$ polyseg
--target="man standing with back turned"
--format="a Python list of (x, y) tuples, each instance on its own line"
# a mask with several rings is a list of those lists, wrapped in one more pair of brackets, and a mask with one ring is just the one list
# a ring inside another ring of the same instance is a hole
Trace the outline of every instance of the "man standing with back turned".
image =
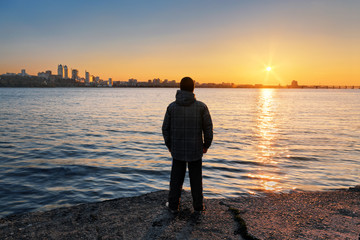
[(208, 108), (204, 103), (197, 101), (193, 92), (195, 84), (193, 80), (189, 77), (184, 77), (180, 83), (180, 89), (176, 94), (176, 101), (172, 102), (168, 107), (165, 115), (162, 127), (162, 133), (167, 147), (171, 153), (173, 159), (172, 164), (170, 183), (170, 190), (168, 199), (170, 212), (176, 213), (179, 209), (182, 187), (186, 171), (186, 166), (188, 165), (193, 205), (195, 211), (201, 211), (205, 210), (203, 202), (202, 171), (202, 157), (207, 151), (211, 144), (213, 137), (213, 127), (211, 117)]

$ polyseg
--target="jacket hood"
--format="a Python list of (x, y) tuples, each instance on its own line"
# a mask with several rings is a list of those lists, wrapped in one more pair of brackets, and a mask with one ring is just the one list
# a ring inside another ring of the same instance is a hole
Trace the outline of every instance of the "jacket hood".
[(196, 101), (195, 94), (191, 92), (179, 90), (177, 90), (176, 97), (176, 102), (177, 104), (182, 106), (186, 106), (190, 105)]

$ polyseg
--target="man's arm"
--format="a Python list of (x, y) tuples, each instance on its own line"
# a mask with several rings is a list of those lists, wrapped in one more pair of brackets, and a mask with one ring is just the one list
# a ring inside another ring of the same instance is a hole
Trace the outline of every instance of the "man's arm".
[(208, 109), (206, 105), (205, 104), (205, 108), (202, 118), (203, 116), (203, 126), (202, 126), (204, 134), (204, 148), (203, 152), (206, 153), (212, 142), (213, 138), (213, 126), (211, 117)]
[(170, 152), (171, 150), (171, 139), (170, 135), (171, 121), (169, 110), (169, 107), (168, 107), (164, 118), (162, 128), (162, 132), (165, 143), (165, 144), (169, 150)]

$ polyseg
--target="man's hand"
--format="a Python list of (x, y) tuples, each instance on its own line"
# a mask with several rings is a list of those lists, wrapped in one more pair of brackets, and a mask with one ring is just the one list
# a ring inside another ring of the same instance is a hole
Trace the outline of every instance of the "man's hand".
[(207, 153), (207, 150), (209, 149), (203, 148), (203, 153)]

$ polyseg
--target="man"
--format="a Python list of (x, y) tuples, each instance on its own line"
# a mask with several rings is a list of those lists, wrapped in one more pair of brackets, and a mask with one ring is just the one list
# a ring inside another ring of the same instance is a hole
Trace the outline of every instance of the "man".
[(167, 147), (173, 157), (170, 182), (170, 190), (168, 200), (168, 207), (171, 212), (176, 213), (179, 209), (181, 193), (187, 166), (188, 165), (193, 205), (195, 211), (201, 211), (205, 210), (203, 202), (202, 173), (202, 157), (207, 151), (211, 144), (213, 137), (213, 127), (211, 117), (208, 108), (204, 103), (197, 101), (193, 92), (195, 84), (193, 80), (189, 77), (184, 77), (180, 83), (180, 89), (176, 94), (176, 101), (172, 102), (168, 107), (165, 115), (162, 127), (162, 133)]

